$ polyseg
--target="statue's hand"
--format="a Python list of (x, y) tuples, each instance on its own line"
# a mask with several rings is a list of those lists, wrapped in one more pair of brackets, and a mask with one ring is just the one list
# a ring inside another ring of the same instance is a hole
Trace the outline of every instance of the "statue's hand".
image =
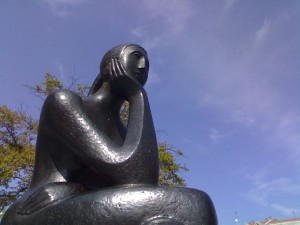
[(142, 87), (138, 80), (129, 74), (128, 75), (122, 63), (117, 59), (111, 59), (111, 61), (109, 64), (109, 69), (110, 67), (109, 74), (109, 80), (111, 84), (112, 88), (115, 93), (120, 95), (125, 98), (129, 98), (130, 96), (131, 95), (142, 89)]
[(48, 206), (57, 202), (65, 199), (71, 196), (73, 196), (82, 192), (85, 190), (81, 185), (76, 183), (59, 182), (57, 183), (51, 183), (39, 188), (28, 197), (25, 201), (21, 203), (18, 209), (17, 213), (21, 215), (28, 215), (40, 210)]

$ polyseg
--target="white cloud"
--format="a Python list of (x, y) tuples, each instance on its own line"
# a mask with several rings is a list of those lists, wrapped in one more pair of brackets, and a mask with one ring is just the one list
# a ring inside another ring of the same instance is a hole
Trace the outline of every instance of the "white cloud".
[(140, 24), (135, 27), (130, 32), (135, 36), (139, 38), (143, 41), (143, 45), (150, 49), (160, 45), (169, 43), (170, 39), (171, 38), (181, 33), (185, 28), (189, 19), (192, 15), (192, 9), (187, 1), (173, 0), (167, 0), (163, 1), (157, 0), (148, 1), (144, 0), (141, 3), (141, 12), (147, 16), (141, 17)]
[(269, 206), (282, 214), (286, 216), (292, 216), (294, 214), (298, 214), (300, 211), (299, 207), (298, 209), (297, 209), (284, 206), (280, 204), (272, 204)]
[(64, 17), (65, 17), (72, 14), (73, 13), (72, 8), (81, 4), (88, 1), (89, 0), (43, 0), (48, 6), (52, 13), (57, 16)]
[[(185, 63), (190, 63), (197, 66), (193, 67), (194, 71), (187, 71), (186, 74), (195, 74), (195, 71), (206, 72), (203, 76), (196, 75), (191, 77), (194, 83), (205, 83), (202, 89), (196, 88), (192, 90), (198, 104), (202, 108), (207, 108), (218, 112), (218, 116), (222, 117), (224, 121), (234, 124), (235, 123), (247, 128), (251, 128), (259, 137), (263, 141), (265, 150), (275, 149), (279, 149), (285, 150), (288, 157), (295, 158), (300, 156), (300, 117), (299, 104), (290, 100), (289, 88), (283, 84), (290, 79), (290, 85), (299, 80), (293, 66), (289, 69), (289, 62), (295, 61), (295, 56), (291, 50), (293, 48), (287, 48), (286, 43), (279, 41), (278, 36), (286, 36), (284, 27), (288, 25), (286, 17), (284, 21), (273, 21), (275, 17), (274, 18), (262, 20), (259, 29), (243, 40), (239, 38), (229, 49), (228, 44), (222, 36), (218, 37), (213, 31), (209, 41), (205, 40), (206, 45), (198, 47), (195, 43), (188, 42), (193, 52)], [(294, 52), (297, 47), (295, 41), (288, 44), (294, 46)], [(200, 52), (207, 52), (203, 57)], [(283, 53), (290, 58), (283, 58)], [(202, 64), (200, 60), (207, 61)], [(195, 59), (199, 60), (198, 64)], [(286, 52), (290, 51), (290, 55)]]
[(143, 2), (145, 6), (150, 12), (151, 17), (154, 18), (161, 20), (161, 22), (165, 24), (166, 28), (170, 31), (174, 33), (182, 31), (185, 25), (187, 20), (191, 15), (191, 9), (190, 9), (188, 4), (185, 2), (178, 0), (164, 0), (166, 1), (156, 0), (150, 1), (144, 0)]
[(64, 67), (62, 63), (58, 62), (57, 65), (58, 72), (60, 77), (65, 78), (65, 71)]
[(239, 0), (225, 0), (225, 8), (224, 6), (225, 11), (227, 11), (236, 4)]
[(260, 44), (267, 36), (268, 35), (270, 30), (270, 26), (271, 22), (267, 20), (264, 20), (264, 22), (260, 29), (256, 32), (254, 45), (256, 46)]
[(232, 111), (231, 117), (230, 119), (234, 122), (241, 123), (239, 124), (244, 124), (246, 126), (251, 126), (255, 124), (255, 120), (256, 120), (253, 115), (249, 114), (244, 110), (240, 109), (237, 109)]
[[(213, 111), (218, 119), (222, 118), (228, 124), (243, 127), (257, 136), (262, 144), (263, 151), (272, 149), (286, 151), (286, 155), (294, 156), (300, 154), (300, 125), (298, 107), (296, 103), (287, 105), (286, 98), (289, 94), (287, 88), (281, 85), (286, 81), (286, 75), (293, 76), (288, 69), (288, 59), (282, 59), (282, 53), (290, 51), (292, 47), (286, 48), (287, 43), (281, 42), (279, 37), (285, 37), (285, 29), (295, 13), (289, 13), (282, 19), (278, 11), (268, 14), (269, 18), (260, 19), (261, 17), (249, 18), (245, 20), (250, 26), (243, 26), (233, 14), (233, 6), (247, 4), (237, 0), (227, 0), (223, 8), (215, 8), (215, 16), (211, 17), (199, 7), (193, 7), (189, 1), (160, 1), (142, 1), (140, 12), (144, 15), (131, 31), (134, 37), (138, 37), (147, 49), (168, 45), (177, 50), (164, 56), (166, 61), (172, 58), (171, 54), (180, 54), (181, 59), (177, 65), (169, 65), (182, 72), (173, 74), (174, 80), (178, 80), (178, 86), (182, 85), (181, 78), (175, 77), (184, 75), (190, 88), (182, 90), (187, 95), (194, 99), (195, 105), (191, 107), (199, 107)], [(211, 140), (218, 140), (217, 134), (209, 133)], [(225, 14), (221, 14), (225, 6), (232, 9)], [(290, 42), (288, 46), (298, 47), (296, 42)], [(235, 22), (231, 21), (229, 26), (228, 20), (235, 18)], [(259, 24), (255, 31), (254, 24)], [(296, 70), (292, 66), (290, 70)], [(200, 1), (199, 6), (204, 3)], [(292, 61), (294, 56), (291, 54)]]
[(152, 70), (154, 69), (151, 69), (148, 77), (147, 86), (154, 86), (160, 83), (161, 81), (160, 75), (158, 74), (154, 71)]
[(250, 201), (266, 207), (267, 206), (268, 206), (267, 200), (268, 194), (269, 193), (264, 192), (254, 189), (251, 190), (246, 193), (247, 197), (248, 200)]
[(287, 111), (286, 113), (282, 114), (280, 118), (278, 119), (278, 123), (276, 127), (276, 130), (272, 131), (275, 133), (277, 141), (273, 144), (278, 145), (284, 145), (289, 149), (291, 154), (291, 158), (296, 159), (300, 157), (300, 113), (296, 111)]
[(200, 155), (205, 155), (209, 153), (212, 149), (207, 146), (206, 146), (201, 142), (198, 140), (192, 140), (191, 138), (187, 137), (183, 137), (182, 140), (183, 144), (184, 142), (184, 147), (190, 151), (196, 153)]
[(253, 186), (246, 194), (248, 200), (258, 204), (265, 207), (271, 207), (276, 210), (282, 212), (280, 213), (286, 214), (289, 210), (289, 213), (293, 211), (281, 205), (273, 202), (278, 200), (276, 199), (282, 197), (287, 198), (291, 197), (296, 198), (300, 198), (300, 191), (299, 180), (296, 180), (285, 177), (281, 177), (273, 179), (270, 179), (266, 176), (268, 175), (267, 170), (263, 169), (255, 173), (250, 175), (246, 175), (251, 182)]
[(214, 143), (218, 143), (223, 137), (223, 136), (220, 132), (220, 131), (214, 128), (211, 128), (210, 131), (209, 137), (212, 142)]

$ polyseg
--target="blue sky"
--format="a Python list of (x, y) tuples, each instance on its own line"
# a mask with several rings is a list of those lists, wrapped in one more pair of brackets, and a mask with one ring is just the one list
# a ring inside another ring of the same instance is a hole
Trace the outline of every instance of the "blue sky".
[(188, 165), (191, 171), (182, 174), (190, 187), (206, 191), (214, 201), (220, 225), (234, 224), (235, 211), (241, 225), (252, 220), (261, 220), (269, 216), (280, 219), (300, 216), (300, 106), (299, 102), (300, 72), (300, 1), (294, 0), (150, 0), (113, 1), (105, 0), (45, 0), (11, 1), (5, 0), (0, 2), (0, 104), (16, 109), (21, 107), (37, 118), (42, 102), (33, 96), (24, 85), (39, 83), (46, 71), (57, 76), (67, 84), (72, 76), (79, 78), (79, 82), (91, 84), (99, 71), (99, 63), (104, 53), (113, 46), (122, 43), (136, 43), (142, 45), (148, 52), (150, 60), (150, 73), (146, 89), (149, 96), (153, 117), (160, 141), (165, 141), (184, 151), (185, 157), (179, 160)]

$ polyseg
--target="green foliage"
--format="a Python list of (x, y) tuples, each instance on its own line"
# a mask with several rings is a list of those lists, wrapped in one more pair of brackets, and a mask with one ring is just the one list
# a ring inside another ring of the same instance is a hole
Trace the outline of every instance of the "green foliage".
[(174, 147), (167, 143), (163, 142), (164, 143), (159, 143), (158, 148), (159, 152), (160, 164), (160, 169), (159, 184), (163, 186), (186, 186), (185, 180), (178, 174), (179, 172), (188, 171), (188, 169), (186, 166), (176, 162), (176, 156), (183, 156), (183, 152), (180, 150), (174, 150)]
[(120, 112), (120, 116), (121, 120), (126, 127), (127, 125), (129, 113), (129, 103), (126, 101), (125, 101), (122, 106)]
[(0, 182), (0, 211), (12, 202), (16, 200), (17, 197), (27, 189), (33, 169), (35, 150), (34, 152), (34, 147), (37, 131), (38, 122), (23, 112), (13, 111), (4, 106), (0, 106)]
[(44, 76), (44, 80), (41, 84), (37, 84), (33, 86), (27, 86), (33, 93), (35, 95), (39, 97), (43, 98), (52, 92), (59, 89), (64, 89), (64, 87), (61, 81), (59, 80), (54, 76), (48, 73), (47, 72)]
[(86, 96), (91, 86), (86, 84), (78, 84), (76, 79), (74, 78), (71, 79), (71, 83), (69, 87), (65, 87), (61, 81), (55, 76), (48, 73), (47, 72), (44, 76), (44, 81), (39, 84), (37, 84), (33, 86), (27, 85), (27, 86), (32, 92), (36, 96), (41, 98), (45, 98), (47, 95), (56, 90), (67, 89), (75, 92), (81, 96), (82, 97)]
[[(12, 203), (28, 189), (33, 170), (35, 153), (34, 147), (36, 139), (38, 124), (38, 122), (22, 111), (13, 111), (5, 106), (0, 106), (0, 193), (0, 212), (7, 206)], [(160, 185), (169, 186), (187, 186), (183, 178), (179, 176), (179, 172), (188, 170), (186, 166), (176, 162), (176, 156), (183, 156), (182, 151), (176, 150), (170, 145), (166, 143), (160, 143), (159, 146), (160, 168), (160, 174), (159, 181)], [(46, 73), (42, 82), (33, 86), (27, 86), (36, 96), (43, 98), (54, 90), (63, 89), (68, 89), (77, 93), (83, 97), (86, 96), (90, 87), (89, 85), (78, 84), (76, 80), (72, 78), (72, 82), (69, 87), (65, 87), (61, 81), (56, 76)], [(126, 126), (129, 112), (129, 103), (125, 102), (121, 109), (120, 115), (123, 122)]]

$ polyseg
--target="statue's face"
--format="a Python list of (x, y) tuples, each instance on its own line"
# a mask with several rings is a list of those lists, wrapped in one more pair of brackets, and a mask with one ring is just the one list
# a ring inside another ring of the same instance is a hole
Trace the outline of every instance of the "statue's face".
[(130, 77), (131, 76), (135, 79), (143, 86), (146, 82), (148, 77), (149, 65), (147, 54), (144, 49), (138, 46), (132, 45), (128, 45), (122, 52), (120, 59), (126, 70), (126, 71)]

